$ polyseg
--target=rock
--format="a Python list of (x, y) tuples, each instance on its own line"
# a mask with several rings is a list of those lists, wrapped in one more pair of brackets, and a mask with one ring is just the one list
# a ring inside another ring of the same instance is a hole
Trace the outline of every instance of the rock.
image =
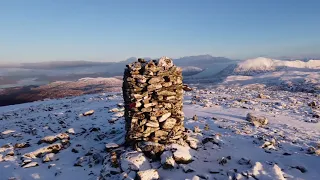
[(210, 142), (216, 145), (220, 146), (221, 145), (220, 140), (216, 137), (207, 137), (203, 139), (202, 142), (204, 144), (208, 143), (209, 142)]
[(24, 154), (23, 157), (35, 159), (41, 155), (47, 153), (58, 153), (63, 147), (64, 146), (60, 143), (55, 143), (57, 144), (54, 144), (40, 148), (32, 152)]
[(159, 122), (162, 122), (168, 119), (171, 115), (170, 111), (169, 113), (166, 113), (160, 117)]
[(193, 176), (192, 180), (200, 180), (200, 177), (195, 175), (196, 176)]
[(296, 166), (292, 168), (295, 168), (302, 172), (302, 173), (306, 173), (307, 171), (307, 169), (305, 167), (301, 166)]
[(167, 57), (164, 56), (160, 58), (158, 62), (158, 66), (165, 67), (163, 68), (168, 69), (172, 67), (173, 65), (173, 63), (171, 59)]
[(57, 141), (58, 140), (60, 140), (69, 139), (69, 135), (65, 133), (59, 133), (59, 134), (52, 136), (47, 136), (41, 139), (38, 143), (38, 144), (45, 143), (51, 144)]
[(173, 157), (173, 155), (171, 151), (166, 151), (162, 153), (161, 158), (161, 164), (162, 164), (164, 169), (169, 169), (176, 168), (177, 166), (177, 165)]
[(156, 180), (160, 179), (160, 177), (157, 170), (155, 169), (150, 169), (143, 171), (139, 171), (137, 174), (137, 179), (140, 180)]
[(81, 156), (83, 157), (78, 157), (75, 163), (74, 162), (74, 166), (85, 167), (83, 166), (87, 165), (89, 161), (89, 157), (85, 156)]
[(191, 148), (196, 150), (198, 147), (198, 140), (189, 136), (188, 136), (186, 140), (186, 141), (189, 145)]
[(173, 144), (168, 147), (173, 151), (174, 161), (175, 159), (176, 163), (181, 164), (187, 164), (193, 161), (192, 156), (190, 153), (190, 148), (188, 147), (182, 146), (177, 144)]
[(315, 152), (316, 155), (319, 156), (320, 156), (320, 149), (317, 149)]
[(183, 172), (188, 173), (195, 172), (195, 170), (189, 166), (185, 164), (179, 164), (179, 167), (182, 168)]
[(28, 143), (16, 143), (14, 146), (14, 148), (19, 149), (26, 148), (32, 146)]
[(95, 111), (93, 110), (89, 110), (91, 111), (88, 111), (84, 113), (83, 112), (83, 116), (89, 116), (93, 115)]
[(79, 153), (79, 151), (77, 149), (73, 148), (72, 148), (71, 152), (75, 153)]
[(66, 132), (70, 134), (73, 134), (74, 136), (75, 132), (73, 128), (71, 128), (66, 131)]
[(159, 123), (155, 121), (148, 121), (146, 124), (146, 126), (153, 127), (159, 127)]
[(165, 149), (164, 145), (154, 142), (148, 141), (147, 141), (145, 142), (139, 142), (137, 145), (145, 154), (147, 156), (150, 158), (154, 159), (158, 159)]
[(172, 129), (175, 125), (177, 121), (177, 120), (173, 118), (169, 118), (163, 123), (162, 128), (165, 129)]
[(45, 162), (49, 162), (54, 160), (55, 158), (55, 154), (54, 153), (51, 153), (47, 154), (44, 156), (42, 161)]
[(201, 133), (201, 131), (199, 127), (200, 126), (195, 126), (194, 128), (194, 132), (197, 133)]
[(310, 154), (315, 154), (316, 149), (313, 147), (311, 146), (307, 148), (307, 153)]
[(243, 165), (250, 165), (251, 163), (251, 161), (249, 159), (245, 158), (241, 158), (238, 162), (238, 164)]
[(135, 151), (131, 152), (127, 152), (121, 155), (120, 164), (121, 164), (121, 168), (124, 172), (135, 171), (143, 171), (147, 170), (151, 168), (151, 166), (148, 160), (143, 153)]
[(36, 162), (32, 162), (28, 163), (21, 167), (25, 168), (29, 168), (38, 166), (40, 165)]
[(271, 167), (270, 168), (267, 164), (266, 166), (262, 165), (262, 163), (258, 162), (256, 162), (253, 166), (252, 170), (249, 171), (250, 175), (255, 177), (255, 179), (278, 180), (285, 180), (284, 176), (282, 175), (284, 174), (281, 170), (281, 168), (277, 165), (276, 164)]
[(265, 95), (261, 93), (258, 95), (258, 98), (265, 99), (270, 99), (270, 96)]
[(111, 150), (112, 149), (118, 148), (120, 146), (118, 144), (114, 143), (109, 143), (105, 145), (107, 151)]
[(195, 121), (198, 121), (198, 116), (196, 115), (194, 115), (192, 119)]
[(218, 158), (218, 163), (223, 166), (228, 163), (229, 160), (231, 160), (231, 157), (229, 156), (225, 157), (223, 157), (219, 159)]
[(267, 125), (268, 123), (268, 119), (262, 116), (258, 116), (251, 113), (248, 113), (246, 119), (246, 120), (250, 122), (257, 127)]
[(183, 86), (183, 90), (189, 92), (187, 91), (192, 91), (192, 88), (185, 84)]

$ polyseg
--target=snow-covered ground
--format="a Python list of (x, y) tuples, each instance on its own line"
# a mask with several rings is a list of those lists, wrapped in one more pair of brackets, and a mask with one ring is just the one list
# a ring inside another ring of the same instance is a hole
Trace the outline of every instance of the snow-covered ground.
[[(176, 166), (172, 169), (164, 169), (159, 162), (145, 162), (158, 171), (161, 179), (226, 179), (230, 178), (247, 179), (318, 179), (320, 175), (319, 169), (320, 159), (320, 125), (318, 115), (320, 108), (319, 95), (301, 92), (295, 93), (284, 91), (270, 91), (259, 85), (248, 85), (243, 87), (227, 86), (210, 87), (205, 85), (205, 88), (185, 93), (184, 100), (185, 126), (198, 142), (197, 149), (188, 149), (185, 153), (192, 156), (193, 161), (189, 164)], [(65, 98), (57, 100), (49, 100), (0, 108), (0, 169), (1, 179), (21, 179), (25, 180), (40, 179), (97, 179), (104, 167), (110, 164), (110, 152), (106, 151), (105, 144), (114, 143), (121, 145), (124, 141), (124, 123), (121, 93), (87, 95), (71, 98)], [(265, 117), (270, 121), (267, 125), (256, 127), (246, 120), (247, 113)], [(122, 179), (123, 175), (115, 173), (107, 174), (108, 179)], [(194, 115), (198, 115), (198, 120), (193, 120)], [(48, 146), (52, 148), (43, 149)], [(54, 154), (50, 153), (54, 149)], [(135, 175), (134, 170), (131, 174)]]

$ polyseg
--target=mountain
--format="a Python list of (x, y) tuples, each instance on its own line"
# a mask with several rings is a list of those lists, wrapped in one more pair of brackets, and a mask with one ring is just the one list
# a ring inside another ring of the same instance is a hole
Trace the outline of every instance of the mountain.
[(300, 69), (320, 69), (320, 60), (310, 60), (306, 62), (298, 60), (293, 61), (279, 60), (261, 57), (253, 59), (249, 59), (245, 61), (239, 63), (235, 70), (236, 73), (243, 74), (252, 74), (271, 71), (274, 71), (285, 68)]
[(204, 69), (213, 64), (222, 63), (227, 63), (235, 61), (224, 57), (216, 57), (209, 55), (199, 55), (197, 56), (189, 56), (183, 57), (176, 59), (173, 60), (176, 65), (181, 67), (192, 66), (193, 66)]

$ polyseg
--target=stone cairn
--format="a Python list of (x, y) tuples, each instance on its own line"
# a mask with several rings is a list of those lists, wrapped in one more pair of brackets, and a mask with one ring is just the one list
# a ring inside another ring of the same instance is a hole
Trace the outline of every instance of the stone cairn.
[(158, 60), (145, 61), (144, 59), (138, 59), (138, 61), (127, 65), (127, 67), (124, 72), (123, 83), (123, 96), (125, 104), (126, 136), (126, 144), (141, 148), (138, 144), (155, 144), (163, 146), (169, 144), (174, 143), (178, 141), (182, 141), (184, 128), (184, 115), (182, 110), (183, 104), (183, 95), (182, 72), (181, 68), (177, 67), (173, 64), (172, 60), (166, 57), (163, 57)]

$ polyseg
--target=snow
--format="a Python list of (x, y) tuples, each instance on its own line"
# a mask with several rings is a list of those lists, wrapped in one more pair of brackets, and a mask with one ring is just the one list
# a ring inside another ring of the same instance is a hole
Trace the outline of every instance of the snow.
[[(314, 153), (310, 154), (307, 149), (312, 146), (318, 150), (320, 131), (319, 119), (312, 116), (313, 108), (307, 105), (314, 100), (319, 105), (319, 97), (315, 94), (303, 92), (274, 91), (258, 85), (238, 86), (230, 86), (226, 84), (218, 86), (205, 85), (200, 89), (193, 87), (194, 91), (185, 92), (184, 100), (185, 125), (192, 137), (188, 139), (198, 143), (197, 149), (193, 149), (179, 145), (172, 145), (172, 149), (177, 149), (172, 155), (176, 157), (192, 158), (192, 161), (183, 168), (179, 165), (170, 170), (155, 166), (140, 151), (133, 154), (123, 154), (120, 167), (133, 177), (137, 170), (148, 170), (156, 167), (161, 179), (192, 179), (193, 177), (213, 179), (225, 179), (243, 176), (248, 173), (251, 178), (253, 174), (259, 178), (284, 179), (317, 179), (320, 175), (317, 168), (320, 163), (320, 158)], [(106, 151), (106, 147), (114, 147), (118, 144), (121, 152), (125, 134), (124, 126), (123, 109), (117, 106), (123, 101), (120, 91), (119, 93), (111, 93), (87, 95), (70, 98), (55, 99), (4, 107), (0, 107), (0, 132), (4, 132), (0, 139), (0, 170), (1, 178), (6, 179), (13, 177), (24, 179), (96, 179), (100, 174), (104, 164), (111, 163), (107, 160), (111, 152)], [(46, 147), (58, 144), (61, 148), (48, 163), (42, 162), (42, 156), (29, 158), (26, 154), (36, 154), (40, 152), (47, 151)], [(255, 127), (245, 120), (248, 113), (266, 117), (269, 122), (266, 126)], [(61, 136), (52, 144), (38, 142), (46, 136), (58, 137), (59, 133), (68, 133), (70, 145)], [(31, 146), (23, 148), (14, 148), (15, 144), (28, 142)], [(22, 160), (29, 166), (39, 164), (35, 167), (21, 168)], [(82, 116), (81, 114), (94, 109), (94, 113), (90, 116)], [(269, 148), (262, 146), (267, 142), (271, 142), (273, 147)], [(271, 98), (266, 99), (258, 98), (261, 93)], [(116, 174), (109, 179), (120, 179), (120, 174)], [(200, 129), (199, 133), (192, 132), (196, 126)], [(197, 122), (191, 118), (195, 115), (199, 116)], [(77, 161), (80, 166), (74, 166)], [(192, 173), (186, 170), (193, 169)], [(276, 108), (281, 105), (282, 109)], [(304, 167), (306, 172), (301, 171)]]

